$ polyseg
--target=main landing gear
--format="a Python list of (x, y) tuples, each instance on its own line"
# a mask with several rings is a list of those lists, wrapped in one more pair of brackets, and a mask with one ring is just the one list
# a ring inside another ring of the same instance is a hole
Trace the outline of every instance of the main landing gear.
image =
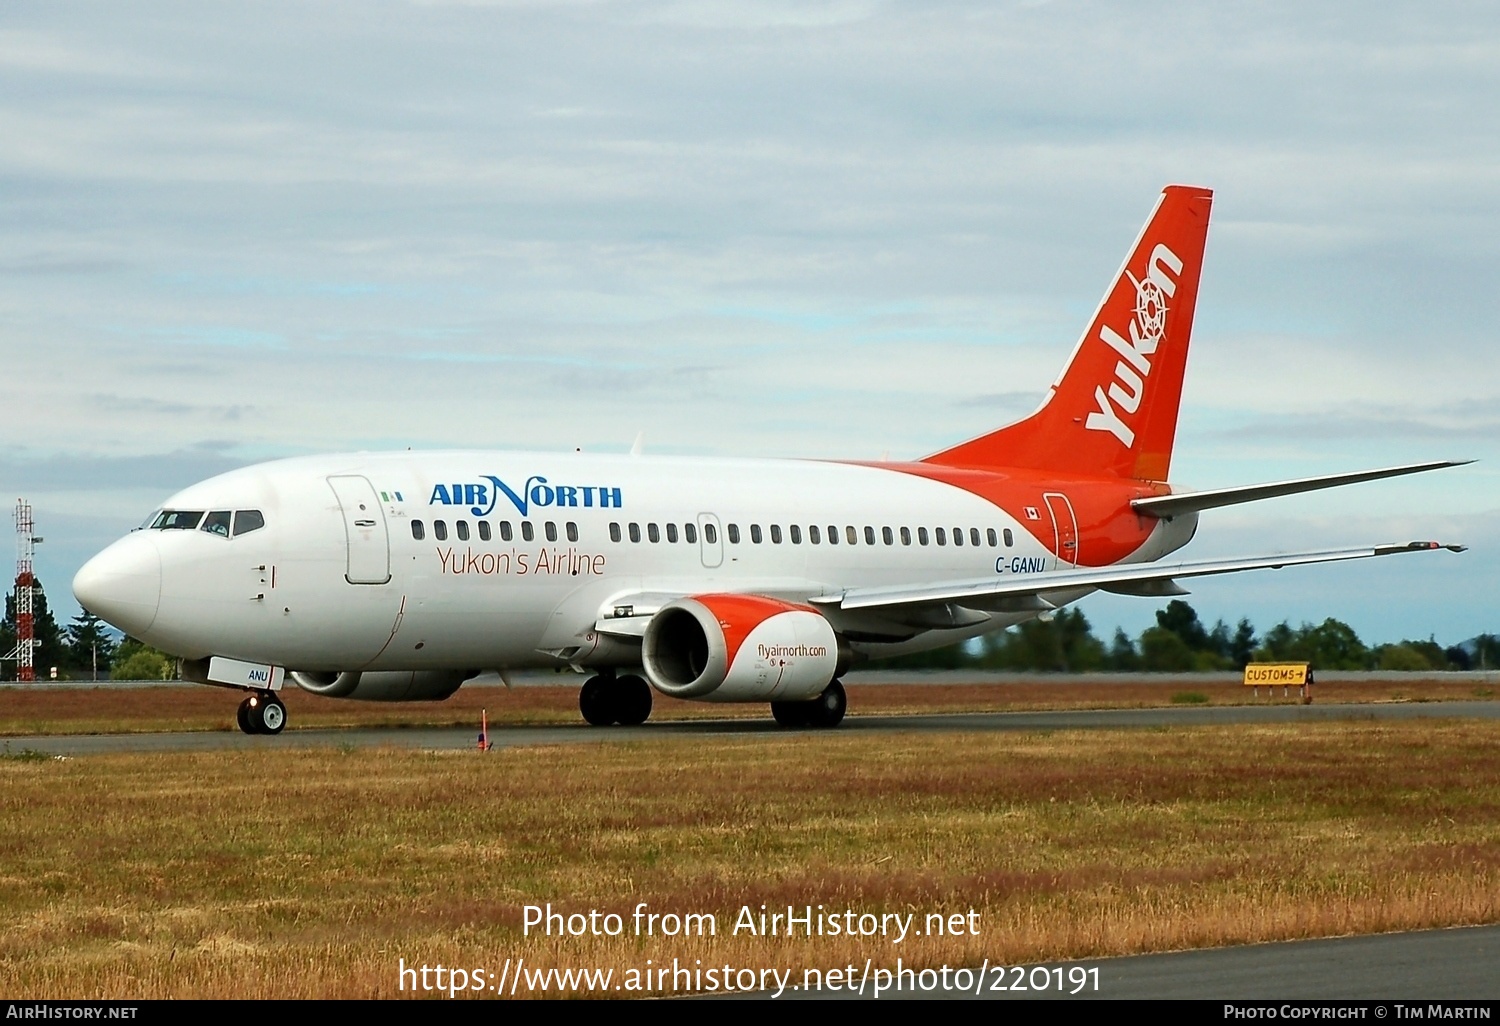
[(242, 702), (237, 711), (237, 723), (242, 732), (249, 734), (279, 734), (285, 726), (287, 717), (284, 705), (273, 692), (261, 691), (253, 694)]
[(770, 703), (772, 714), (777, 723), (784, 727), (794, 728), (807, 727), (826, 729), (837, 727), (844, 717), (847, 705), (845, 692), (840, 681), (835, 678), (817, 698), (811, 701), (774, 701)]
[(643, 678), (632, 675), (616, 677), (611, 674), (601, 674), (590, 678), (582, 687), (579, 698), (580, 711), (587, 722), (596, 726), (608, 726), (614, 724), (633, 726), (645, 723), (652, 709), (652, 695), (650, 687)]

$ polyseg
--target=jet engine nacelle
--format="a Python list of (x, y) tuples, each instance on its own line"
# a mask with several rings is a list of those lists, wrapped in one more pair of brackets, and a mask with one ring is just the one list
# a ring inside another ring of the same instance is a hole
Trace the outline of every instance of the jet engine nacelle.
[(441, 701), (451, 696), (464, 681), (476, 675), (476, 670), (436, 670), (432, 671), (391, 671), (335, 673), (292, 671), (287, 674), (299, 687), (311, 693), (326, 697), (371, 701)]
[(841, 653), (840, 641), (829, 622), (813, 608), (758, 596), (715, 594), (674, 600), (661, 608), (648, 624), (642, 644), (642, 660), (647, 677), (656, 689), (672, 697), (712, 701), (800, 701), (818, 697), (847, 662), (847, 648)]

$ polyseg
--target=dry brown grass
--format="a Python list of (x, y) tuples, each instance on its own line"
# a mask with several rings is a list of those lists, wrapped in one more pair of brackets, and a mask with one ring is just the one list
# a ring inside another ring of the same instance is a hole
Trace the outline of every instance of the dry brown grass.
[[(397, 994), (396, 962), (499, 967), (510, 956), (538, 965), (631, 968), (674, 958), (740, 966), (895, 965), (1013, 963), (1277, 939), (1500, 921), (1500, 725), (1488, 722), (1425, 721), (1024, 734), (778, 735), (435, 754), (383, 750), (124, 755), (62, 761), (0, 758), (0, 911), (0, 992), (12, 997), (377, 997)], [(726, 936), (741, 904), (883, 911), (981, 912), (980, 937), (915, 937), (902, 945), (828, 937), (792, 940)], [(521, 938), (521, 905), (550, 902), (564, 910), (716, 912), (721, 934), (709, 940)]]
[[(1174, 695), (1201, 693), (1212, 706), (1296, 702), (1296, 694), (1267, 696), (1237, 684), (1185, 684), (1167, 677), (1157, 684), (1054, 680), (1018, 683), (848, 685), (850, 711), (856, 714), (896, 714), (1020, 710), (1156, 707), (1173, 705)], [(244, 693), (215, 687), (101, 688), (38, 689), (0, 688), (0, 736), (70, 733), (104, 733), (234, 729), (234, 712)], [(289, 729), (338, 727), (477, 726), (483, 708), (495, 724), (578, 723), (577, 686), (530, 686), (512, 688), (466, 687), (442, 703), (370, 703), (321, 698), (289, 686), (281, 693), (289, 712)], [(1318, 703), (1469, 700), (1492, 697), (1471, 682), (1459, 683), (1414, 675), (1412, 680), (1318, 684)], [(705, 718), (770, 718), (765, 704), (723, 705), (681, 701), (655, 694), (653, 720)]]

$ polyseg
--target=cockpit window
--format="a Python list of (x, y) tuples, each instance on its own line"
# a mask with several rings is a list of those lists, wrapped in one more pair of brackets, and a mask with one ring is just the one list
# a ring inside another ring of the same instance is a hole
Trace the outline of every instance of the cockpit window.
[(201, 530), (226, 538), (230, 536), (231, 511), (213, 511), (208, 513), (203, 522)]
[(161, 515), (162, 510), (155, 510), (134, 530), (142, 530), (154, 528), (157, 518)]
[(257, 510), (240, 510), (235, 513), (234, 532), (235, 537), (263, 528), (265, 524), (265, 520), (261, 511)]
[(204, 511), (162, 510), (151, 525), (151, 529), (164, 530), (192, 530), (197, 528), (204, 515)]

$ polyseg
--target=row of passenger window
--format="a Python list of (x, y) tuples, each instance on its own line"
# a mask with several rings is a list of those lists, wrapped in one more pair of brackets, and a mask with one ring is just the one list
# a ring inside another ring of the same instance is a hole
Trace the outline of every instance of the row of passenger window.
[[(470, 523), (465, 520), (457, 520), (452, 527), (456, 540), (467, 541), (471, 539)], [(506, 542), (515, 541), (516, 533), (512, 522), (502, 520), (498, 525), (499, 540)], [(431, 523), (434, 540), (445, 541), (450, 536), (447, 521), (436, 520)], [(487, 542), (492, 540), (494, 532), (491, 523), (487, 521), (478, 521), (476, 525), (478, 540)], [(535, 540), (536, 528), (531, 521), (521, 521), (519, 534), (520, 539), (527, 542)], [(541, 524), (546, 541), (555, 542), (559, 540), (558, 524), (549, 521)], [(423, 520), (411, 520), (412, 538), (421, 541), (427, 536)], [(572, 521), (563, 525), (568, 542), (577, 542), (579, 538), (578, 525)]]
[[(934, 542), (939, 546), (947, 546), (950, 540), (954, 546), (999, 547), (1002, 539), (1005, 547), (1014, 547), (1013, 533), (1009, 527), (1000, 532), (988, 527), (983, 533), (976, 527), (933, 528), (930, 534), (928, 528), (880, 527), (864, 526), (862, 533), (864, 544), (893, 546), (899, 536), (900, 545), (911, 546), (915, 537), (916, 544), (926, 546)], [(770, 525), (764, 533), (760, 524), (750, 524), (748, 530), (749, 543), (762, 545), (768, 534), (770, 543), (801, 545), (805, 539), (802, 525), (789, 525), (783, 534), (782, 525)], [(840, 545), (841, 534), (838, 525), (828, 525), (825, 534), (818, 524), (806, 527), (806, 542), (815, 545), (822, 544), (825, 538), (828, 545)], [(643, 534), (650, 543), (662, 542), (663, 532), (668, 543), (676, 543), (679, 539), (678, 525), (666, 523), (664, 533), (655, 523), (647, 523)], [(861, 532), (855, 526), (844, 525), (842, 533), (843, 543), (850, 545), (860, 544)], [(642, 527), (636, 523), (627, 523), (624, 532), (632, 543), (642, 542)], [(726, 525), (725, 535), (731, 544), (741, 544), (742, 536), (739, 524)], [(689, 545), (696, 542), (696, 524), (682, 524), (682, 537)], [(609, 526), (610, 539), (615, 542), (623, 541), (621, 523), (613, 522)], [(703, 528), (706, 541), (712, 545), (717, 541), (714, 526), (706, 523)]]
[[(666, 523), (664, 532), (656, 523), (647, 523), (645, 527), (645, 538), (652, 543), (661, 543), (664, 533), (667, 543), (677, 543), (679, 539), (678, 525), (674, 523)], [(697, 524), (686, 523), (681, 526), (681, 539), (689, 544), (696, 544), (698, 539)], [(629, 523), (626, 527), (630, 540), (637, 543), (642, 541), (642, 526), (636, 523)], [(711, 544), (717, 544), (717, 532), (713, 524), (705, 524), (703, 529), (705, 541)], [(609, 526), (610, 539), (615, 542), (622, 541), (621, 524), (612, 522)]]
[[(842, 543), (850, 545), (864, 544), (894, 546), (898, 541), (905, 546), (945, 545), (980, 547), (1014, 546), (1013, 531), (1007, 527), (1003, 530), (955, 527), (951, 529), (919, 527), (915, 529), (865, 526), (861, 531), (850, 524), (842, 528)], [(626, 536), (633, 542), (697, 544), (699, 531), (695, 523), (644, 524), (611, 522), (608, 529), (611, 542), (622, 542)], [(759, 523), (748, 526), (748, 539), (751, 544), (771, 543), (800, 545), (805, 541), (802, 525), (790, 525), (784, 531), (781, 525), (771, 525), (764, 531)], [(840, 545), (841, 533), (838, 525), (828, 525), (826, 532), (818, 525), (809, 525), (805, 530), (805, 540), (810, 544)], [(453, 524), (453, 534), (459, 542), (472, 540), (469, 521), (459, 520)], [(510, 521), (501, 521), (497, 524), (500, 541), (514, 541), (518, 534)], [(435, 540), (448, 541), (449, 529), (446, 520), (434, 520), (431, 531)], [(478, 521), (475, 525), (479, 541), (492, 541), (494, 529), (489, 521)], [(519, 540), (530, 542), (536, 539), (536, 529), (531, 521), (520, 521)], [(559, 540), (558, 524), (548, 520), (541, 525), (545, 539), (551, 543)], [(738, 524), (730, 523), (724, 532), (730, 544), (742, 544), (742, 533)], [(423, 520), (411, 520), (411, 533), (415, 540), (425, 540), (426, 528)], [(703, 539), (709, 544), (718, 544), (717, 531), (713, 524), (703, 524)], [(568, 542), (578, 542), (579, 534), (577, 523), (566, 522), (564, 529)]]

